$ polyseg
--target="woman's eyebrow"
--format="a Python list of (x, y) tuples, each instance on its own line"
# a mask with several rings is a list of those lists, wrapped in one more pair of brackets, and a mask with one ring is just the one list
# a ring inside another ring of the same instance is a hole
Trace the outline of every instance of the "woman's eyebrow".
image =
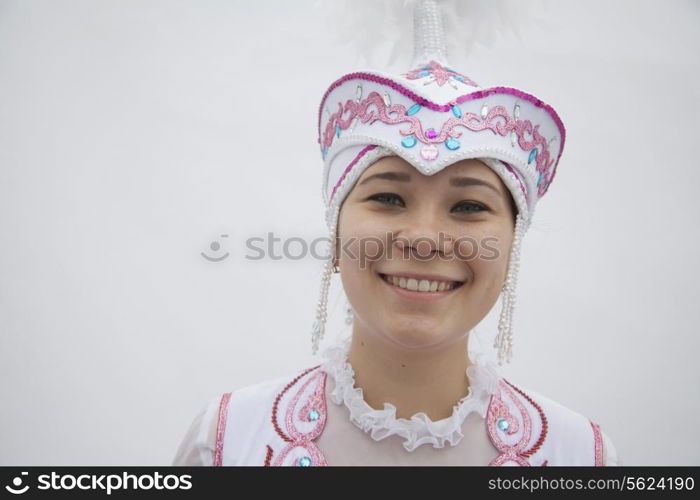
[(399, 181), (404, 182), (409, 182), (411, 178), (409, 174), (397, 172), (385, 172), (372, 175), (363, 180), (359, 185), (362, 185), (374, 179), (383, 179)]
[(457, 187), (463, 187), (473, 185), (478, 185), (485, 186), (491, 189), (500, 195), (500, 191), (494, 186), (488, 182), (481, 179), (469, 177), (454, 177), (450, 179), (450, 185)]
[[(491, 189), (495, 192), (500, 195), (500, 191), (494, 186), (488, 182), (481, 179), (470, 177), (452, 177), (450, 180), (450, 186), (461, 187), (475, 185), (479, 185), (487, 187)], [(383, 179), (404, 182), (410, 182), (411, 177), (408, 173), (394, 172), (382, 172), (370, 176), (363, 180), (359, 185), (362, 185), (374, 179)]]

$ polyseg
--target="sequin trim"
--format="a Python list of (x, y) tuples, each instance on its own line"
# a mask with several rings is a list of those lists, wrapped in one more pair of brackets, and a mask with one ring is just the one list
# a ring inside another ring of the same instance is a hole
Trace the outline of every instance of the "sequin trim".
[(342, 175), (333, 188), (330, 198), (332, 200), (336, 191), (352, 168), (365, 154), (377, 147), (376, 145), (368, 145), (361, 150), (349, 164), (344, 171)]
[(225, 432), (229, 402), (231, 397), (231, 392), (223, 394), (219, 407), (216, 436), (214, 462), (213, 466), (222, 466), (223, 447), (223, 443)]
[(522, 453), (523, 456), (529, 457), (540, 449), (548, 433), (548, 421), (546, 416), (540, 405), (537, 404), (530, 396), (507, 380), (505, 380), (506, 383), (528, 401), (537, 411), (539, 415), (541, 423), (541, 430), (538, 439), (529, 450)]
[(594, 438), (594, 456), (595, 466), (604, 466), (603, 451), (603, 445), (602, 436), (599, 425), (591, 421), (590, 422), (593, 430)]
[[(296, 465), (285, 463), (285, 460), (295, 448), (302, 448), (311, 460), (311, 464), (315, 466), (326, 466), (327, 462), (322, 452), (314, 442), (320, 436), (325, 426), (327, 412), (325, 396), (326, 378), (326, 372), (317, 369), (322, 365), (318, 365), (304, 371), (285, 386), (275, 399), (272, 411), (272, 423), (277, 434), (287, 443), (272, 462), (271, 466)], [(295, 392), (285, 408), (284, 421), (284, 431), (278, 422), (278, 411), (280, 402), (283, 396), (290, 390), (305, 376), (313, 370), (317, 370)], [(295, 417), (305, 423), (314, 424), (312, 428), (305, 432), (300, 430), (295, 422)], [(315, 382), (313, 392), (303, 400), (301, 399), (307, 388)], [(268, 452), (266, 461), (268, 465), (271, 458), (272, 448), (268, 446)], [(308, 416), (311, 409), (316, 410), (314, 420)]]
[[(538, 172), (545, 172), (541, 183), (538, 188), (538, 196), (543, 197), (556, 175), (558, 160), (564, 150), (564, 145), (566, 141), (566, 129), (555, 109), (531, 94), (511, 87), (493, 87), (462, 95), (447, 104), (441, 105), (430, 101), (391, 79), (363, 72), (355, 72), (346, 75), (333, 82), (324, 94), (318, 109), (318, 143), (323, 144), (321, 139), (321, 121), (327, 97), (333, 90), (347, 81), (355, 79), (369, 81), (388, 86), (420, 105), (436, 111), (450, 111), (454, 105), (473, 100), (479, 99), (495, 94), (503, 94), (515, 96), (545, 110), (555, 122), (561, 138), (561, 146), (559, 150), (559, 157), (545, 168), (538, 168)], [(549, 153), (548, 143), (545, 141), (543, 145), (543, 151), (537, 154), (537, 165), (540, 167), (547, 162), (539, 158), (540, 154), (545, 151)], [(351, 124), (356, 115), (352, 115), (347, 121), (345, 129)], [(523, 131), (534, 133), (530, 122), (526, 121), (530, 128)], [(519, 137), (520, 146), (523, 150), (522, 137)], [(354, 103), (356, 110), (358, 103), (351, 100), (347, 103)], [(539, 124), (533, 129), (536, 133)], [(553, 168), (550, 174), (549, 170), (553, 163)], [(379, 97), (385, 106), (383, 98)], [(520, 123), (516, 118), (511, 119)], [(322, 144), (321, 150), (326, 149)], [(538, 140), (536, 144), (542, 144)], [(370, 95), (377, 93), (373, 91)], [(516, 128), (516, 133), (520, 134)]]

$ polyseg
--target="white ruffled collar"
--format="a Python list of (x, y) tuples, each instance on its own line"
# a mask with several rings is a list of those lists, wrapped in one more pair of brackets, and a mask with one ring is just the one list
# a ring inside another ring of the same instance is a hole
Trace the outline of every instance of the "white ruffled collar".
[(499, 378), (495, 363), (485, 358), (483, 354), (476, 354), (467, 369), (466, 374), (470, 382), (468, 394), (456, 403), (452, 416), (433, 422), (424, 411), (416, 413), (409, 419), (396, 417), (396, 406), (385, 401), (383, 410), (375, 409), (365, 402), (362, 388), (355, 388), (354, 371), (347, 359), (352, 337), (348, 336), (323, 351), (322, 356), (326, 359), (321, 368), (334, 378), (335, 385), (330, 394), (331, 401), (339, 405), (344, 403), (350, 412), (350, 420), (357, 426), (377, 441), (395, 434), (404, 438), (403, 446), (409, 452), (424, 444), (432, 444), (434, 448), (444, 448), (446, 441), (453, 447), (463, 438), (462, 425), (469, 413), (476, 412), (484, 419), (491, 396), (496, 390)]

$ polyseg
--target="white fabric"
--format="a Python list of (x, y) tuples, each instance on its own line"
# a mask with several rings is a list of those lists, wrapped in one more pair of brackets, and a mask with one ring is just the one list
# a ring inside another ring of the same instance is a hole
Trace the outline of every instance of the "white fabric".
[[(496, 366), (477, 355), (467, 372), (470, 382), (470, 393), (456, 404), (452, 417), (432, 422), (425, 413), (417, 413), (410, 419), (395, 419), (395, 406), (385, 402), (383, 410), (373, 409), (363, 400), (361, 389), (355, 388), (352, 369), (345, 357), (349, 338), (324, 351), (325, 362), (320, 367), (327, 375), (325, 389), (326, 421), (322, 432), (315, 442), (329, 465), (487, 465), (500, 454), (487, 434), (484, 416), (497, 378)], [(286, 385), (303, 372), (299, 372), (234, 390), (228, 408), (223, 445), (223, 465), (264, 465), (268, 444), (277, 456), (284, 444), (275, 433), (270, 418), (273, 403)], [(592, 431), (587, 418), (533, 391), (523, 390), (540, 405), (548, 419), (549, 430), (543, 446), (529, 458), (532, 465), (542, 465), (546, 459), (549, 465), (590, 465), (592, 458)], [(221, 395), (210, 400), (196, 416), (186, 433), (173, 460), (173, 465), (213, 465)], [(621, 465), (616, 449), (606, 433), (602, 432), (604, 465)], [(532, 443), (540, 433), (541, 425), (532, 418)], [(283, 397), (279, 402), (279, 417), (282, 424), (286, 401)]]
[(347, 360), (351, 340), (349, 336), (338, 344), (330, 347), (324, 351), (323, 356), (327, 361), (323, 365), (323, 369), (331, 375), (335, 382), (334, 388), (330, 393), (330, 400), (337, 404), (343, 404), (348, 408), (350, 420), (361, 429), (369, 433), (372, 439), (379, 441), (391, 435), (398, 435), (404, 438), (403, 445), (407, 451), (411, 451), (424, 444), (430, 444), (434, 447), (441, 448), (447, 443), (454, 446), (463, 438), (462, 425), (467, 416), (474, 411), (484, 419), (490, 398), (496, 387), (498, 376), (495, 365), (485, 360), (480, 356), (470, 364), (465, 373), (470, 380), (469, 393), (455, 405), (451, 416), (437, 421), (432, 421), (425, 412), (418, 412), (409, 419), (396, 417), (396, 407), (390, 403), (384, 403), (384, 409), (379, 410), (373, 408), (364, 401), (362, 388), (355, 388), (354, 372)]

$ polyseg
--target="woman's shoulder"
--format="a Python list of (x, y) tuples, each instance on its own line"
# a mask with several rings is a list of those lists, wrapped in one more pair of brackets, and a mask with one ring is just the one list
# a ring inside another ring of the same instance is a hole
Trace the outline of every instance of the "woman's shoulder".
[(231, 401), (240, 404), (246, 404), (266, 402), (271, 398), (275, 398), (301, 381), (308, 378), (310, 373), (316, 371), (321, 365), (316, 365), (287, 371), (282, 375), (264, 379), (254, 383), (241, 386), (221, 395), (222, 399), (229, 397)]
[(528, 442), (523, 445), (523, 450), (529, 457), (541, 450), (547, 450), (541, 456), (558, 457), (557, 462), (584, 465), (620, 465), (616, 450), (612, 442), (598, 423), (574, 408), (568, 406), (541, 392), (516, 384), (505, 378), (501, 377), (499, 381), (499, 390), (495, 396), (495, 409), (490, 412), (496, 425), (501, 414), (506, 417), (501, 423), (501, 427), (507, 427), (507, 418), (516, 418), (523, 428), (522, 439), (526, 433), (530, 434)]
[(288, 371), (284, 374), (234, 388), (228, 391), (219, 393), (208, 398), (192, 421), (181, 442), (174, 458), (173, 465), (221, 465), (222, 451), (225, 436), (240, 435), (249, 435), (257, 433), (264, 433), (271, 421), (266, 417), (277, 409), (276, 400), (297, 382), (301, 380), (319, 366)]

